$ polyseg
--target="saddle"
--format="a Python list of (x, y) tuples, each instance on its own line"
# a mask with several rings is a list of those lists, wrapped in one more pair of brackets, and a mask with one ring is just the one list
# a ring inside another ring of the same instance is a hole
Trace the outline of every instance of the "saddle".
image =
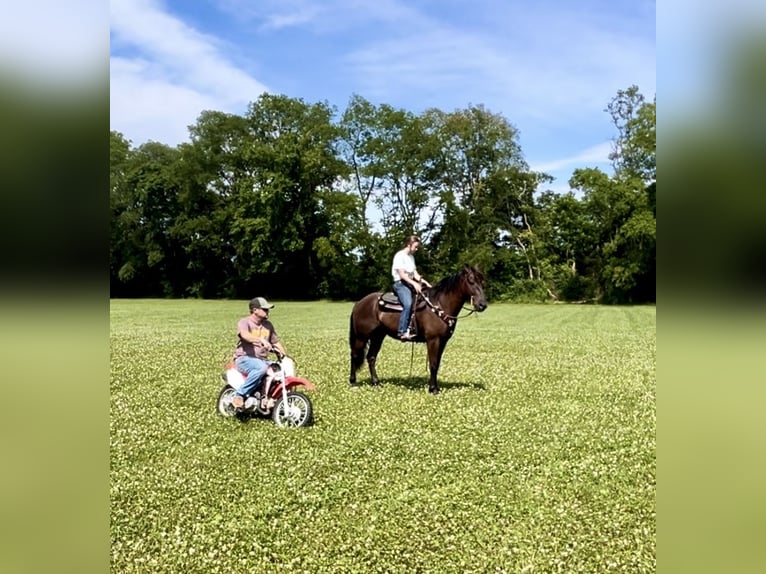
[[(378, 306), (380, 310), (390, 312), (401, 312), (403, 308), (397, 296), (394, 292), (385, 292), (378, 299)], [(414, 306), (414, 311), (420, 310), (426, 306), (426, 303), (423, 298), (418, 296), (416, 299)]]

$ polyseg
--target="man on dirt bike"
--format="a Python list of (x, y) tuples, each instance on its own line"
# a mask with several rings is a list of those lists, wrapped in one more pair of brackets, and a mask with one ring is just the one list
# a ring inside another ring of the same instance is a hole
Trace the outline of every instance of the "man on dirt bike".
[[(238, 343), (234, 353), (234, 360), (236, 367), (246, 375), (245, 381), (233, 397), (232, 404), (235, 408), (242, 408), (246, 397), (254, 392), (266, 374), (269, 364), (267, 358), (270, 351), (275, 348), (283, 355), (287, 354), (277, 334), (273, 325), (268, 319), (269, 311), (275, 306), (262, 297), (256, 297), (249, 302), (250, 315), (239, 320), (237, 325)], [(268, 408), (268, 392), (271, 381), (267, 380), (262, 393), (262, 408)]]

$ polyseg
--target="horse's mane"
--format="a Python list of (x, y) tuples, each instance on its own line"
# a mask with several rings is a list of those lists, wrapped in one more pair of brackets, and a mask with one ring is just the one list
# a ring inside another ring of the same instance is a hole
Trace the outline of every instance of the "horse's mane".
[(483, 273), (473, 266), (466, 264), (461, 270), (444, 278), (434, 285), (429, 290), (429, 296), (435, 296), (444, 293), (448, 293), (459, 289), (464, 275), (469, 272), (473, 272), (475, 278), (478, 283), (483, 286), (485, 281)]

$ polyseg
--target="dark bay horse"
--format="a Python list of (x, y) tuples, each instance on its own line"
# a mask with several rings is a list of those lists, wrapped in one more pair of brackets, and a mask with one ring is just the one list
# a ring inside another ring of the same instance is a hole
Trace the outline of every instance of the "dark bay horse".
[[(413, 311), (416, 330), (415, 342), (425, 342), (427, 346), (430, 375), (429, 392), (435, 394), (439, 392), (437, 376), (443, 351), (455, 328), (459, 312), (467, 301), (471, 302), (473, 311), (483, 312), (487, 306), (483, 288), (485, 279), (482, 273), (474, 266), (466, 265), (459, 272), (445, 278), (432, 287), (423, 290), (423, 297), (416, 297)], [(376, 359), (385, 336), (396, 338), (401, 306), (386, 304), (380, 300), (383, 293), (373, 291), (355, 304), (351, 313), (349, 340), (351, 355), (350, 384), (356, 386), (356, 372), (364, 362), (365, 352), (373, 386), (380, 384), (375, 367)]]

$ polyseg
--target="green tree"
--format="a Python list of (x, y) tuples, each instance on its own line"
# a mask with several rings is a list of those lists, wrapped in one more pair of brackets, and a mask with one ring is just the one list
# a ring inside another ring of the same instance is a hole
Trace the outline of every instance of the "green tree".
[(323, 214), (326, 233), (316, 238), (314, 242), (314, 249), (319, 267), (321, 280), (318, 293), (320, 297), (337, 298), (356, 298), (369, 291), (376, 289), (377, 285), (369, 281), (369, 265), (371, 261), (366, 258), (368, 252), (361, 247), (367, 240), (368, 232), (360, 223), (361, 202), (359, 198), (345, 191), (324, 189), (319, 192), (318, 197), (321, 210)]
[(112, 188), (110, 197), (112, 210), (112, 234), (119, 237), (119, 243), (112, 253), (113, 259), (111, 265), (120, 284), (117, 289), (118, 293), (157, 296), (181, 296), (177, 288), (179, 276), (183, 276), (184, 262), (182, 251), (172, 236), (171, 229), (179, 213), (179, 180), (176, 173), (178, 150), (156, 142), (147, 142), (135, 150), (125, 153), (125, 140), (118, 134), (111, 134), (112, 158), (120, 161), (111, 167)]
[(433, 245), (440, 271), (446, 272), (463, 262), (474, 262), (489, 272), (491, 294), (498, 295), (504, 292), (509, 284), (517, 280), (539, 280), (540, 270), (537, 261), (537, 243), (534, 228), (536, 216), (533, 199), (535, 189), (547, 176), (530, 172), (524, 159), (516, 128), (500, 115), (492, 113), (481, 106), (472, 106), (467, 109), (448, 113), (430, 109), (427, 115), (440, 144), (439, 181), (440, 203), (444, 205), (443, 223)]
[(544, 260), (549, 294), (565, 300), (592, 300), (621, 303), (654, 301), (656, 297), (656, 175), (655, 102), (648, 103), (635, 85), (625, 90), (620, 90), (607, 107), (617, 131), (611, 157), (615, 173), (611, 177), (600, 170), (591, 168), (575, 170), (569, 182), (572, 192), (562, 195), (547, 192), (538, 196), (540, 231), (545, 253)]
[[(424, 118), (409, 112), (386, 105), (375, 106), (360, 96), (353, 96), (341, 118), (340, 125), (342, 135), (341, 156), (350, 168), (348, 181), (341, 183), (340, 188), (357, 195), (360, 200), (360, 220), (366, 227), (356, 233), (357, 247), (353, 252), (362, 278), (358, 291), (388, 288), (390, 283), (389, 270), (390, 259), (406, 235), (417, 234), (426, 243), (440, 223), (440, 205), (438, 199), (438, 163), (440, 156), (438, 141)], [(428, 255), (419, 259), (419, 265), (425, 270), (428, 266)]]
[[(114, 297), (122, 294), (121, 288), (123, 281), (120, 277), (120, 271), (126, 262), (126, 258), (129, 248), (125, 226), (122, 223), (123, 215), (130, 206), (130, 191), (127, 186), (126, 181), (127, 172), (131, 154), (131, 144), (120, 132), (110, 131), (110, 186), (109, 193), (110, 215), (110, 256), (109, 260), (110, 272), (110, 289)], [(123, 275), (132, 276), (132, 265), (123, 271)]]
[(241, 281), (234, 264), (238, 248), (231, 234), (234, 217), (235, 200), (252, 182), (252, 173), (244, 157), (249, 141), (247, 125), (242, 116), (214, 111), (204, 111), (190, 128), (191, 143), (179, 146), (180, 201), (181, 211), (171, 231), (183, 248), (187, 261), (186, 281), (183, 289), (189, 296), (210, 297), (232, 297), (245, 294), (241, 292)]
[(427, 276), (437, 278), (470, 261), (487, 271), (489, 296), (539, 300), (547, 298), (625, 302), (654, 300), (656, 256), (656, 108), (633, 87), (619, 91), (607, 107), (617, 130), (613, 152), (614, 177), (592, 169), (575, 170), (568, 194), (538, 193), (540, 185), (552, 179), (547, 174), (531, 172), (524, 159), (516, 128), (503, 117), (477, 105), (449, 113), (433, 109), (418, 115), (383, 104), (376, 106), (356, 94), (336, 124), (334, 109), (326, 103), (308, 104), (299, 99), (267, 94), (252, 103), (244, 116), (204, 110), (190, 130), (191, 142), (173, 148), (151, 141), (134, 150), (120, 133), (110, 133), (110, 275), (113, 295), (219, 297), (250, 296), (254, 293), (291, 298), (356, 297), (371, 290), (389, 288), (389, 260), (406, 234), (419, 234), (426, 244), (417, 261)]
[(238, 246), (234, 265), (239, 276), (245, 278), (245, 287), (250, 291), (261, 290), (266, 282), (285, 296), (302, 297), (317, 297), (322, 279), (316, 248), (318, 239), (328, 235), (327, 223), (319, 197), (320, 192), (330, 190), (337, 179), (347, 175), (347, 167), (337, 156), (338, 129), (332, 122), (335, 110), (326, 103), (306, 104), (303, 100), (266, 94), (251, 104), (245, 118), (249, 140), (242, 151), (247, 176), (245, 185), (238, 189), (233, 203), (232, 240)]
[(585, 211), (595, 231), (595, 243), (598, 256), (598, 295), (606, 302), (633, 302), (654, 301), (656, 297), (656, 205), (655, 201), (656, 173), (655, 102), (647, 103), (635, 85), (626, 90), (620, 90), (607, 107), (618, 132), (611, 158), (616, 172), (612, 178), (597, 169), (575, 170), (569, 186), (582, 192)]
[(368, 225), (368, 211), (372, 206), (372, 200), (380, 190), (384, 172), (377, 152), (382, 130), (379, 111), (374, 105), (360, 96), (354, 94), (342, 115), (338, 126), (340, 130), (339, 157), (349, 166), (349, 176), (343, 187), (345, 191), (355, 194), (359, 199), (360, 211), (359, 215), (364, 225)]
[(546, 290), (551, 297), (558, 300), (571, 301), (595, 300), (597, 291), (598, 260), (594, 255), (592, 246), (598, 242), (595, 224), (586, 214), (585, 204), (571, 192), (560, 195), (547, 190), (541, 194), (537, 200), (541, 216), (538, 231), (545, 247), (547, 267)]
[(437, 212), (433, 203), (439, 148), (424, 119), (410, 112), (386, 105), (374, 106), (359, 96), (355, 96), (351, 100), (341, 119), (340, 125), (343, 136), (343, 156), (351, 169), (350, 187), (359, 195), (366, 213), (369, 208), (374, 207), (375, 218), (386, 236), (401, 237), (414, 232), (426, 240), (435, 227)]
[(656, 99), (648, 104), (636, 85), (634, 85), (625, 90), (620, 90), (606, 107), (618, 132), (610, 155), (616, 175), (622, 179), (637, 178), (647, 186), (656, 181)]
[(631, 180), (612, 178), (597, 169), (575, 170), (569, 185), (582, 193), (586, 216), (593, 229), (594, 251), (596, 255), (596, 270), (599, 289), (596, 295), (605, 302), (633, 302), (651, 300), (648, 284), (643, 283), (651, 273), (654, 259), (656, 224), (642, 186), (631, 185)]

